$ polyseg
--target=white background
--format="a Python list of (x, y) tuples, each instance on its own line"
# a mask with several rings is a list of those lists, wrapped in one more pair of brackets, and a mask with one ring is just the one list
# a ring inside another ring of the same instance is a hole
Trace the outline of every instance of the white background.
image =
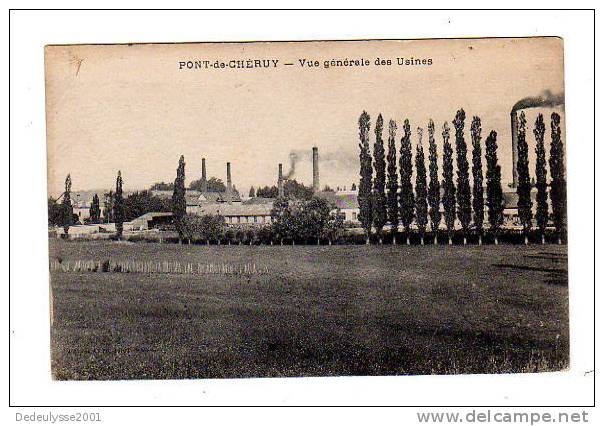
[[(594, 238), (591, 232), (594, 221), (594, 110), (593, 13), (589, 12), (521, 11), (394, 11), (258, 12), (159, 11), (85, 12), (63, 11), (13, 11), (11, 15), (10, 90), (10, 221), (10, 308), (10, 404), (15, 405), (45, 406), (64, 405), (472, 405), (587, 405), (593, 404), (594, 358)], [(50, 377), (49, 352), (46, 173), (43, 48), (44, 44), (256, 40), (282, 40), (506, 36), (531, 36), (552, 35), (564, 37), (565, 63), (569, 221), (569, 257), (571, 324), (571, 368), (569, 372), (526, 375), (276, 379), (101, 382), (51, 382)], [(287, 416), (287, 424), (307, 424), (303, 412), (319, 419), (358, 424), (388, 421), (415, 422), (414, 411), (341, 410), (330, 414), (320, 410), (293, 412), (266, 409), (223, 411), (97, 409), (108, 423), (130, 419), (154, 424), (192, 420), (196, 423), (261, 420), (265, 423)], [(14, 422), (15, 412), (70, 413), (78, 409), (12, 409), (3, 417)], [(1, 211), (2, 223), (7, 223), (6, 208)], [(5, 290), (3, 301), (8, 310), (8, 295)]]

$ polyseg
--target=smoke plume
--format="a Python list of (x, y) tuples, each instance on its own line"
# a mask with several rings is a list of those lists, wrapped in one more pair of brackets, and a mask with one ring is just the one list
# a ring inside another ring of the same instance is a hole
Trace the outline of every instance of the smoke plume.
[(290, 162), (289, 165), (289, 170), (284, 174), (284, 179), (289, 179), (293, 178), (296, 172), (296, 168), (298, 163), (306, 157), (310, 160), (312, 157), (312, 152), (310, 151), (298, 150), (294, 150), (290, 152), (289, 157)]
[[(325, 152), (321, 151), (319, 155), (321, 165), (330, 168), (341, 168), (346, 169), (358, 167), (358, 155), (356, 152), (338, 151)], [(297, 167), (300, 162), (306, 162), (310, 165), (312, 162), (312, 149), (306, 150), (292, 150), (289, 155), (289, 170), (284, 174), (284, 179), (291, 179), (295, 177)]]
[(564, 93), (554, 94), (550, 91), (546, 89), (540, 96), (534, 97), (527, 97), (518, 101), (512, 108), (512, 112), (522, 109), (540, 107), (553, 107), (564, 104)]

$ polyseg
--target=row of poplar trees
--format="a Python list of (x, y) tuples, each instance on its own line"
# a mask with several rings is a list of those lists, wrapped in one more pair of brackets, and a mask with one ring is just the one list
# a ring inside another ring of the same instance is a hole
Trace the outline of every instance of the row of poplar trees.
[[(476, 232), (481, 245), (484, 232), (485, 201), (484, 192), (486, 188), (486, 207), (488, 211), (488, 229), (497, 245), (503, 222), (504, 201), (501, 180), (501, 170), (497, 155), (497, 133), (491, 130), (485, 141), (486, 176), (483, 177), (481, 119), (474, 115), (470, 128), (472, 147), (472, 166), (473, 186), (470, 185), (470, 169), (467, 157), (467, 144), (464, 136), (465, 112), (460, 108), (453, 121), (458, 179), (454, 180), (453, 149), (451, 142), (451, 129), (446, 121), (442, 128), (443, 151), (442, 168), (442, 183), (440, 179), (434, 121), (430, 120), (427, 127), (429, 167), (427, 171), (422, 141), (424, 133), (422, 128), (418, 128), (415, 159), (412, 155), (410, 120), (404, 120), (397, 165), (396, 131), (398, 126), (394, 120), (389, 121), (387, 154), (384, 147), (382, 114), (378, 116), (374, 129), (375, 139), (372, 158), (369, 140), (371, 122), (369, 114), (364, 111), (359, 118), (360, 157), (359, 218), (366, 233), (366, 241), (368, 245), (374, 228), (380, 243), (383, 239), (383, 229), (388, 223), (392, 226), (393, 244), (396, 244), (396, 236), (399, 225), (403, 226), (408, 245), (413, 222), (416, 227), (423, 245), (429, 223), (436, 245), (442, 217), (439, 207), (442, 201), (448, 242), (452, 243), (456, 219), (460, 222), (464, 245), (470, 232)], [(551, 177), (549, 196), (552, 202), (553, 218), (559, 242), (565, 231), (566, 215), (566, 187), (559, 115), (552, 112), (551, 121), (550, 171)], [(526, 141), (526, 119), (522, 111), (518, 125), (518, 208), (526, 243), (533, 226), (532, 206), (528, 159), (528, 145)], [(536, 156), (536, 222), (543, 241), (548, 221), (548, 190), (544, 143), (545, 127), (541, 113), (535, 122)], [(415, 189), (413, 185), (413, 166), (415, 166)]]

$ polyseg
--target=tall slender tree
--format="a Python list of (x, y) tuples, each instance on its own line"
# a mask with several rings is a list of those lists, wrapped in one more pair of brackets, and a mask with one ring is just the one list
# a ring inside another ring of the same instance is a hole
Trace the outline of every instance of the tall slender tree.
[(504, 207), (503, 200), (503, 193), (501, 183), (501, 168), (498, 163), (497, 148), (497, 132), (491, 131), (485, 142), (486, 151), (485, 156), (487, 168), (486, 177), (487, 185), (486, 183), (487, 196), (488, 218), (490, 226), (490, 230), (494, 237), (495, 244), (498, 244), (498, 237), (503, 220), (503, 211)]
[(375, 171), (375, 175), (373, 179), (373, 200), (372, 204), (373, 222), (380, 244), (382, 244), (383, 236), (382, 237), (383, 228), (387, 220), (387, 211), (385, 187), (386, 183), (386, 168), (384, 142), (382, 137), (383, 127), (383, 119), (380, 113), (375, 124), (375, 140), (373, 154), (373, 167)]
[(516, 166), (518, 177), (517, 196), (518, 194), (518, 213), (520, 221), (523, 227), (523, 232), (525, 244), (528, 244), (528, 236), (532, 227), (532, 212), (531, 185), (529, 169), (528, 148), (528, 144), (526, 140), (526, 118), (523, 110), (518, 117), (517, 133), (518, 149), (518, 158)]
[(401, 142), (399, 165), (399, 169), (401, 180), (400, 186), (399, 211), (401, 222), (405, 229), (407, 245), (410, 245), (410, 227), (414, 217), (414, 198), (412, 182), (412, 175), (413, 171), (412, 158), (411, 135), (409, 120), (405, 118), (403, 126), (403, 135)]
[(443, 130), (442, 134), (443, 140), (443, 196), (442, 200), (444, 209), (444, 213), (445, 223), (447, 228), (448, 240), (450, 246), (452, 243), (452, 237), (455, 229), (456, 209), (456, 199), (455, 195), (456, 191), (453, 175), (453, 150), (450, 141), (450, 127), (446, 121), (443, 126)]
[(372, 210), (372, 179), (373, 169), (369, 143), (370, 115), (364, 110), (358, 121), (359, 126), (360, 170), (360, 179), (358, 192), (359, 214), (359, 219), (366, 234), (366, 244), (369, 244), (373, 219)]
[(461, 225), (464, 245), (467, 243), (467, 236), (469, 231), (472, 216), (471, 205), (471, 191), (469, 179), (469, 166), (467, 158), (467, 145), (464, 137), (465, 111), (461, 109), (457, 111), (453, 124), (455, 128), (455, 141), (457, 165), (457, 215)]
[(100, 207), (100, 203), (99, 199), (98, 194), (95, 193), (93, 197), (89, 211), (90, 219), (89, 217), (90, 223), (99, 223), (100, 221), (101, 210)]
[(438, 240), (438, 231), (441, 220), (440, 205), (440, 188), (438, 164), (438, 160), (437, 147), (434, 136), (435, 132), (434, 120), (430, 119), (428, 125), (429, 151), (429, 169), (430, 179), (428, 193), (429, 212), (431, 229), (434, 235), (434, 244), (437, 244)]
[(424, 240), (428, 218), (427, 185), (427, 181), (425, 161), (424, 152), (422, 144), (423, 132), (423, 128), (418, 128), (418, 142), (416, 147), (415, 166), (416, 175), (415, 196), (415, 211), (416, 221), (420, 237), (421, 245), (424, 245)]
[(389, 120), (389, 127), (388, 151), (387, 158), (387, 175), (388, 179), (387, 184), (387, 210), (388, 220), (391, 225), (391, 230), (393, 238), (393, 244), (396, 245), (396, 237), (398, 229), (398, 224), (399, 220), (398, 215), (398, 179), (397, 166), (396, 143), (396, 134), (397, 126), (395, 120)]
[(185, 173), (185, 163), (184, 156), (181, 155), (177, 169), (177, 174), (174, 183), (174, 188), (172, 198), (173, 221), (179, 236), (179, 242), (182, 243), (184, 236), (184, 218), (186, 214), (186, 206)]
[(543, 115), (539, 114), (535, 122), (535, 127), (533, 133), (535, 137), (536, 143), (535, 151), (536, 155), (536, 164), (535, 168), (536, 182), (535, 186), (537, 190), (536, 199), (537, 206), (536, 211), (536, 217), (537, 225), (541, 238), (541, 243), (545, 245), (545, 233), (548, 221), (549, 212), (548, 207), (547, 180), (546, 159), (546, 155), (544, 143), (545, 129), (545, 125)]
[(110, 190), (110, 191), (104, 194), (104, 201), (103, 218), (104, 222), (109, 223), (113, 222), (113, 213), (114, 197), (113, 190)]
[(72, 181), (69, 173), (65, 180), (65, 191), (64, 191), (61, 205), (62, 209), (62, 224), (64, 231), (64, 235), (67, 239), (69, 229), (73, 222), (73, 208), (71, 200), (71, 193)]
[(123, 225), (125, 213), (123, 191), (123, 180), (121, 175), (121, 171), (118, 171), (116, 182), (116, 187), (113, 204), (113, 219), (115, 222), (117, 239), (120, 240), (122, 236), (123, 232)]
[(473, 217), (474, 224), (479, 240), (479, 245), (482, 245), (482, 240), (484, 216), (484, 199), (483, 180), (482, 159), (481, 136), (481, 121), (479, 117), (474, 116), (472, 122), (471, 128), (472, 146), (472, 164), (473, 186), (473, 196), (472, 203), (474, 216)]
[(549, 163), (551, 176), (550, 189), (550, 197), (552, 204), (552, 213), (554, 225), (558, 236), (558, 244), (562, 244), (562, 238), (565, 236), (567, 224), (566, 209), (566, 184), (564, 156), (564, 148), (561, 137), (560, 118), (559, 114), (555, 113), (551, 113), (551, 139)]

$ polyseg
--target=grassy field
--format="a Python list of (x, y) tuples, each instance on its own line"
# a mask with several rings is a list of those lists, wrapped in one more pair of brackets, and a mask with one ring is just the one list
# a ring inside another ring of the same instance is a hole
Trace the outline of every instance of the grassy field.
[(52, 330), (52, 371), (56, 379), (165, 379), (188, 378), (481, 373), (524, 372), (559, 370), (568, 367), (568, 303), (566, 246), (558, 246), (336, 246), (183, 246), (172, 244), (97, 242), (69, 242), (50, 240), (51, 258), (62, 262), (80, 260), (143, 260), (242, 264), (251, 262), (269, 272), (248, 275), (93, 272), (51, 272), (54, 301), (54, 323)]

